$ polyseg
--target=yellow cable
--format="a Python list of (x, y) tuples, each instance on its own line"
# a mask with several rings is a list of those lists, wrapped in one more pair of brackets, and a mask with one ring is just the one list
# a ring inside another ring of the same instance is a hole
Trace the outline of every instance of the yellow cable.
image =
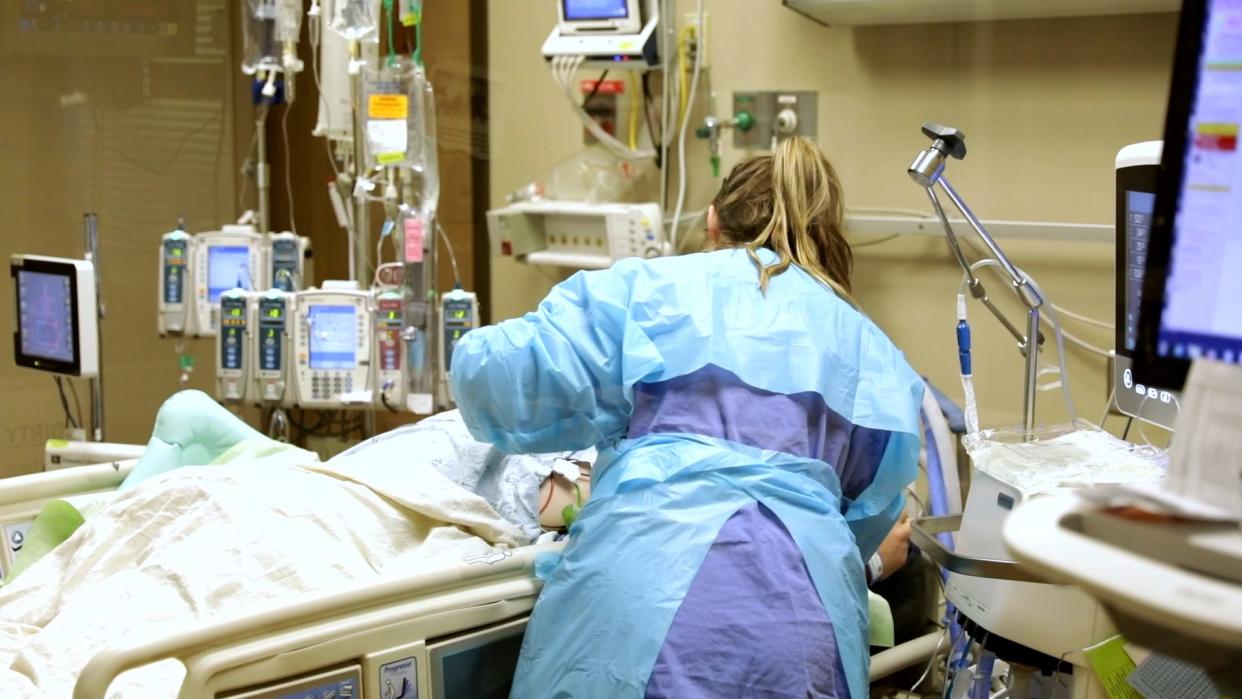
[(627, 88), (629, 92), (630, 109), (629, 120), (629, 145), (631, 150), (637, 150), (638, 146), (639, 103), (640, 95), (640, 91), (638, 87), (638, 83), (632, 71), (628, 75), (628, 83)]

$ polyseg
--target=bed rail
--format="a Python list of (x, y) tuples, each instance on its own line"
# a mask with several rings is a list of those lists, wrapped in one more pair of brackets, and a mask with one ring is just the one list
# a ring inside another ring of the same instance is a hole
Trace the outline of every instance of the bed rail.
[(0, 506), (63, 497), (76, 494), (117, 488), (137, 463), (135, 459), (68, 468), (0, 479)]
[(317, 593), (277, 608), (229, 616), (203, 626), (106, 649), (96, 654), (81, 671), (74, 689), (74, 699), (102, 699), (117, 676), (126, 671), (170, 658), (179, 660), (188, 669), (179, 694), (183, 697), (199, 697), (212, 671), (227, 669), (218, 662), (202, 664), (195, 662), (223, 649), (229, 649), (226, 665), (234, 666), (293, 650), (317, 641), (311, 636), (328, 632), (321, 628), (299, 634), (299, 630), (327, 624), (335, 637), (356, 633), (371, 627), (410, 619), (412, 614), (425, 616), (495, 601), (495, 590), (473, 593), (465, 584), (503, 583), (512, 595), (537, 595), (540, 584), (532, 572), (537, 555), (558, 552), (562, 544), (532, 546), (464, 560), (461, 565), (421, 574), (379, 581), (353, 588)]

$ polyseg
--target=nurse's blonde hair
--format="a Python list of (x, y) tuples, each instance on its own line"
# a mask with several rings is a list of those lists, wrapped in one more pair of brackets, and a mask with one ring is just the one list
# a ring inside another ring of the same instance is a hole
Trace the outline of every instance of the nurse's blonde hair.
[[(788, 269), (792, 263), (810, 274), (851, 304), (852, 250), (842, 234), (844, 209), (841, 183), (835, 170), (816, 144), (802, 137), (793, 137), (782, 140), (773, 154), (754, 157), (735, 165), (712, 202), (725, 245), (745, 247), (759, 274), (759, 286), (765, 292), (771, 279)], [(776, 253), (777, 262), (764, 265), (758, 254), (759, 248), (767, 248)]]

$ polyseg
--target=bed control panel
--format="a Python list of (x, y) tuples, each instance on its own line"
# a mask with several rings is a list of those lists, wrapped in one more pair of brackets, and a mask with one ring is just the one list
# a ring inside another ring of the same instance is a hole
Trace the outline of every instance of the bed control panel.
[(361, 699), (361, 668), (358, 664), (347, 667), (315, 673), (289, 679), (279, 683), (237, 692), (220, 695), (221, 699)]

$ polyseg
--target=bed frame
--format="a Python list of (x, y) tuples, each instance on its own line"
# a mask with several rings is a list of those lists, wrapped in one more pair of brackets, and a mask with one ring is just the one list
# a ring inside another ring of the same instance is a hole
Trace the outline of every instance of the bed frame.
[[(280, 699), (330, 685), (351, 686), (353, 697), (398, 697), (390, 685), (393, 677), (404, 677), (418, 688), (414, 697), (440, 699), (451, 696), (454, 681), (462, 674), (451, 670), (451, 659), (473, 651), (519, 641), (542, 584), (533, 571), (537, 556), (558, 551), (562, 545), (548, 543), (465, 560), (455, 567), (304, 596), (284, 606), (222, 618), (203, 626), (106, 648), (93, 656), (78, 676), (73, 699), (102, 699), (117, 676), (130, 669), (174, 658), (187, 669), (177, 695), (182, 698)], [(115, 490), (137, 462), (132, 460), (69, 468), (0, 480), (0, 531), (22, 531), (47, 501), (69, 496)], [(928, 660), (938, 648), (936, 633), (874, 656), (871, 680)], [(13, 564), (10, 545), (0, 555), (0, 567), (6, 574)]]

